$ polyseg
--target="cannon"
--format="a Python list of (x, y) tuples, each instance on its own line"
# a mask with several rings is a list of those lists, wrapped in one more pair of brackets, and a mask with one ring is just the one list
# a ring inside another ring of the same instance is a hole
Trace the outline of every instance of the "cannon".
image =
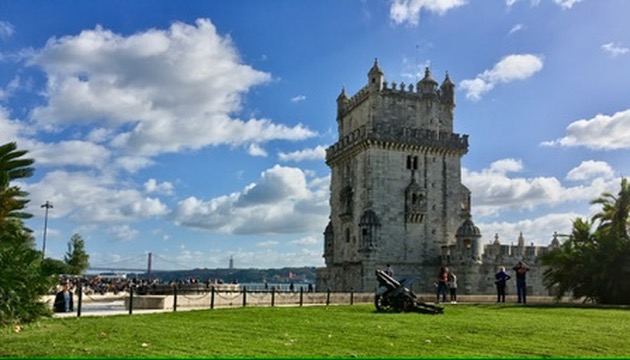
[(400, 282), (385, 272), (377, 269), (376, 274), (379, 284), (375, 296), (375, 306), (377, 311), (382, 312), (390, 311), (401, 312), (418, 312), (428, 314), (442, 314), (445, 308), (426, 303), (417, 297), (409, 288), (412, 282), (411, 280), (405, 279)]

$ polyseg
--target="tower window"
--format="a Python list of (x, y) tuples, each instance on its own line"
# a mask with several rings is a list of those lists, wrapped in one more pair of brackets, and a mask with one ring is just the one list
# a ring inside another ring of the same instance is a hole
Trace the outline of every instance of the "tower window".
[(407, 169), (412, 170), (417, 170), (418, 168), (418, 156), (413, 156), (409, 155), (408, 157), (407, 155), (407, 163), (406, 165)]

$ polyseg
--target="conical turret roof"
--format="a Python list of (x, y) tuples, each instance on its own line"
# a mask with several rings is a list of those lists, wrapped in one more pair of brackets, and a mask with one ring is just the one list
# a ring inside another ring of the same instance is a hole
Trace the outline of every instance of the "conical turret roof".
[(481, 232), (477, 226), (474, 223), (470, 217), (469, 216), (457, 230), (456, 233), (456, 237), (460, 238), (464, 238), (481, 237)]

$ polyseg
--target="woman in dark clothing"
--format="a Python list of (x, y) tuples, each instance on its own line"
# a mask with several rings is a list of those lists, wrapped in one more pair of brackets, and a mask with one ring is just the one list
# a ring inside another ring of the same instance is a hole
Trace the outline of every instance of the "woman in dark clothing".
[(448, 280), (448, 276), (449, 272), (447, 267), (442, 267), (438, 276), (438, 278), (436, 282), (437, 290), (437, 296), (436, 303), (440, 303), (440, 297), (442, 298), (442, 302), (446, 302), (447, 284)]
[(73, 293), (69, 289), (69, 285), (66, 281), (63, 284), (63, 289), (56, 294), (54, 302), (54, 312), (73, 312)]
[(495, 279), (496, 279), (495, 283), (497, 288), (497, 302), (505, 302), (506, 290), (506, 282), (511, 278), (505, 271), (505, 267), (501, 267), (499, 271), (495, 274)]

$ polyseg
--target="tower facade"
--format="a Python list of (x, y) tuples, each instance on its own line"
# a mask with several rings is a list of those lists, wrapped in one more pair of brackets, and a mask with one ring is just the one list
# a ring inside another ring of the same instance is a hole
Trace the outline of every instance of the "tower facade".
[[(324, 255), (326, 267), (318, 270), (317, 288), (321, 289), (371, 291), (376, 287), (375, 269), (391, 264), (397, 274), (432, 280), (443, 261), (443, 253), (455, 243), (458, 229), (464, 220), (470, 217), (470, 192), (461, 184), (461, 158), (468, 152), (468, 136), (453, 133), (454, 110), (455, 106), (454, 85), (447, 74), (441, 85), (436, 82), (427, 68), (423, 79), (414, 84), (387, 82), (376, 60), (367, 75), (367, 84), (350, 98), (344, 88), (337, 99), (338, 141), (326, 150), (326, 163), (331, 169), (330, 220), (324, 232)], [(425, 282), (419, 286), (428, 291), (433, 284)]]

